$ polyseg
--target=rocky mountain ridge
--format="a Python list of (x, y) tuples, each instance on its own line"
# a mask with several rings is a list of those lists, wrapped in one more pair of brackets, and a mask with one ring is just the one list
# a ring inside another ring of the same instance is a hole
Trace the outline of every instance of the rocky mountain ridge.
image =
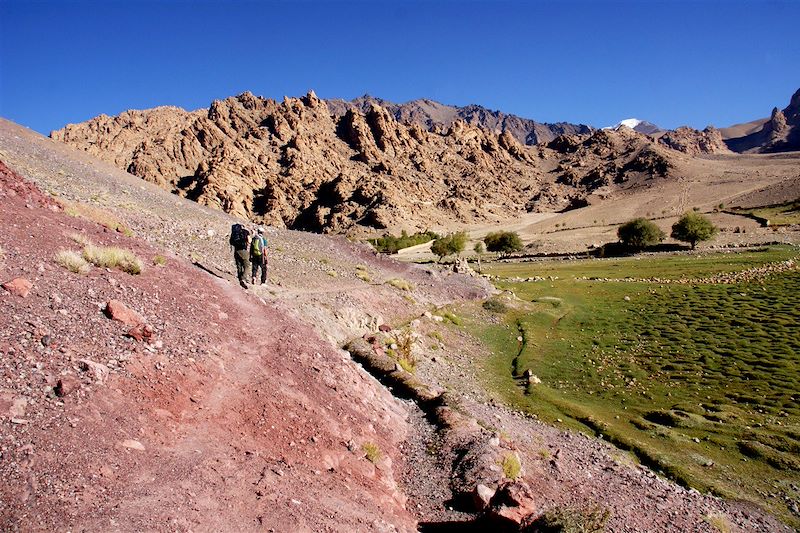
[(734, 151), (744, 153), (774, 153), (800, 150), (800, 88), (792, 96), (788, 105), (783, 110), (774, 107), (768, 120), (757, 130), (739, 137), (731, 138), (725, 140), (728, 147)]
[(302, 98), (285, 98), (283, 102), (257, 97), (249, 93), (213, 102), (209, 109), (189, 112), (171, 107), (121, 113), (118, 117), (102, 116), (52, 132), (51, 137), (87, 152), (173, 192), (237, 216), (273, 226), (357, 235), (388, 231), (446, 228), (454, 223), (500, 222), (530, 211), (556, 211), (586, 204), (587, 196), (603, 188), (605, 193), (641, 176), (666, 176), (683, 156), (658, 144), (652, 138), (632, 131), (599, 131), (578, 135), (562, 135), (543, 145), (524, 146), (508, 131), (498, 134), (456, 119), (449, 127), (431, 131), (416, 123), (404, 124), (386, 109), (374, 103), (365, 113), (351, 107), (340, 116), (330, 113), (328, 105), (312, 92)]
[(491, 110), (480, 105), (454, 106), (444, 104), (428, 99), (419, 99), (399, 104), (366, 94), (351, 101), (332, 99), (326, 101), (333, 114), (341, 117), (351, 108), (366, 114), (375, 105), (382, 107), (394, 116), (396, 120), (405, 124), (417, 124), (431, 131), (443, 130), (450, 127), (455, 122), (461, 120), (471, 125), (480, 127), (498, 134), (508, 132), (520, 143), (526, 145), (534, 145), (551, 141), (561, 135), (590, 134), (595, 128), (582, 124), (573, 124), (565, 122), (553, 123), (544, 123), (495, 110)]

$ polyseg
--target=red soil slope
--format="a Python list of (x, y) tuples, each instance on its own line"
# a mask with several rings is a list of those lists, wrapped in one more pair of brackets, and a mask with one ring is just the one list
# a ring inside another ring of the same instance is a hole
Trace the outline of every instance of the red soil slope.
[[(2, 165), (0, 173), (0, 284), (21, 276), (34, 284), (26, 298), (0, 290), (0, 530), (172, 530), (412, 531), (415, 525), (394, 485), (392, 467), (396, 446), (405, 434), (404, 413), (387, 392), (311, 329), (290, 318), (284, 311), (149, 245), (63, 213), (53, 202)], [(86, 275), (72, 273), (53, 261), (58, 249), (81, 249), (69, 236), (78, 233), (99, 245), (113, 245), (134, 251), (147, 265), (141, 276), (95, 267)], [(130, 327), (107, 317), (102, 310), (111, 298), (138, 312), (154, 332), (150, 343), (125, 336)], [(363, 456), (363, 443), (376, 443), (383, 455), (374, 465)], [(165, 267), (151, 266), (155, 254), (168, 255)], [(82, 359), (105, 365), (96, 374)]]

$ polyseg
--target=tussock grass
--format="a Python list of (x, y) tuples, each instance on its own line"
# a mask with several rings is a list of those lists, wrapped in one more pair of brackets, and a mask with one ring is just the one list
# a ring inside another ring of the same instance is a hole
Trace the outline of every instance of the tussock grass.
[(503, 470), (504, 477), (511, 480), (517, 479), (520, 475), (521, 471), (521, 463), (516, 453), (508, 453), (503, 457), (501, 465)]
[(80, 246), (85, 246), (93, 244), (89, 238), (84, 234), (76, 232), (72, 232), (68, 234), (69, 238), (76, 243), (82, 245)]
[(143, 265), (141, 260), (131, 251), (115, 247), (106, 247), (91, 245), (84, 247), (82, 255), (83, 259), (99, 267), (108, 268), (118, 268), (123, 271), (133, 275), (140, 274), (143, 270)]
[(381, 458), (382, 454), (380, 449), (378, 445), (374, 443), (370, 442), (365, 442), (362, 446), (362, 450), (365, 454), (365, 458), (374, 464)]
[(448, 311), (446, 311), (441, 314), (445, 321), (449, 322), (457, 326), (463, 325), (463, 320), (458, 316)]
[(54, 259), (56, 263), (74, 273), (81, 274), (85, 274), (89, 272), (90, 268), (90, 264), (78, 252), (70, 250), (61, 250), (55, 254)]
[(357, 278), (363, 281), (368, 283), (371, 281), (371, 277), (365, 265), (357, 265), (355, 274)]
[(710, 513), (704, 517), (705, 521), (714, 528), (721, 533), (729, 533), (732, 531), (732, 527), (728, 517), (721, 513)]
[(404, 279), (398, 278), (393, 278), (386, 281), (386, 284), (403, 291), (412, 291), (414, 287), (410, 282)]
[(152, 261), (153, 265), (158, 266), (165, 266), (167, 262), (166, 258), (162, 255), (157, 255), (153, 257)]

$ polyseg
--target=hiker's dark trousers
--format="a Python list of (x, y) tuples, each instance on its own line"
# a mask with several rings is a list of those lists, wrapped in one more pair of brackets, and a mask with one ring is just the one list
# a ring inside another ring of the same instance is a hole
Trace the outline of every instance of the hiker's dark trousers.
[(267, 275), (267, 263), (266, 258), (251, 258), (252, 282), (254, 285), (257, 274), (257, 270), (261, 269), (261, 274), (260, 283), (262, 284), (266, 283)]
[(248, 255), (247, 250), (235, 250), (234, 254), (235, 264), (236, 262), (237, 275), (239, 282), (243, 284), (246, 280), (246, 272)]

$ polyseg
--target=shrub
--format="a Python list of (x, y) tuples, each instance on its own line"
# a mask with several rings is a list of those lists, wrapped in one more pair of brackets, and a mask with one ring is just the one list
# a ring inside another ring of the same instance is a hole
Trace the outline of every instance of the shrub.
[(490, 233), (483, 239), (488, 251), (503, 253), (510, 253), (520, 251), (523, 247), (522, 242), (519, 236), (516, 232), (504, 231)]
[(513, 480), (519, 477), (521, 470), (521, 465), (518, 457), (516, 453), (509, 453), (504, 456), (501, 464), (505, 478)]
[(374, 464), (380, 459), (381, 455), (380, 449), (377, 444), (370, 442), (366, 442), (362, 445), (362, 449), (367, 459)]
[(118, 268), (123, 271), (130, 274), (140, 274), (143, 269), (142, 261), (131, 251), (113, 247), (104, 247), (92, 245), (88, 245), (83, 249), (82, 258), (98, 267), (113, 268)]
[(709, 240), (715, 236), (718, 230), (707, 218), (700, 214), (695, 212), (686, 212), (672, 227), (671, 237), (681, 241), (690, 243), (692, 249), (694, 250), (697, 242)]
[(640, 250), (658, 243), (662, 241), (665, 237), (664, 232), (655, 224), (651, 221), (644, 218), (636, 218), (620, 226), (617, 233), (619, 238), (623, 245), (631, 249)]
[(560, 507), (545, 512), (531, 524), (534, 531), (545, 533), (602, 533), (610, 516), (609, 510), (596, 507), (585, 510)]
[(166, 265), (166, 258), (162, 255), (158, 255), (154, 256), (152, 261), (155, 266), (162, 266)]
[(377, 252), (395, 254), (401, 249), (425, 243), (439, 238), (440, 236), (432, 231), (418, 232), (409, 236), (404, 229), (399, 237), (388, 234), (376, 239), (370, 239), (369, 241), (375, 248)]
[(504, 313), (508, 310), (508, 306), (505, 303), (498, 299), (491, 299), (486, 301), (482, 304), (483, 308), (489, 311), (500, 314)]
[(88, 273), (90, 266), (88, 262), (82, 257), (80, 253), (70, 250), (60, 250), (55, 256), (56, 263), (74, 273), (84, 274)]
[(462, 232), (453, 233), (435, 240), (431, 247), (431, 252), (438, 256), (439, 260), (449, 255), (459, 254), (464, 250), (468, 238), (466, 232), (462, 231)]

